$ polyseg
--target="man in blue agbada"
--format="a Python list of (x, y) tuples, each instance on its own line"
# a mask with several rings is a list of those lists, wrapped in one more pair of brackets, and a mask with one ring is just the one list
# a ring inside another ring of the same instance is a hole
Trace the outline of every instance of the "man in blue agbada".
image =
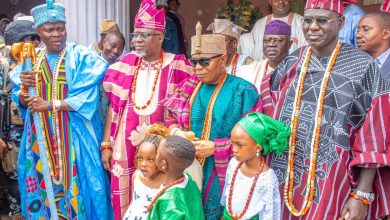
[[(31, 72), (21, 71), (20, 66), (10, 75), (14, 82), (13, 99), (22, 111), (22, 115), (25, 119), (25, 129), (23, 134), (18, 162), (19, 181), (21, 194), (23, 216), (28, 219), (113, 219), (109, 193), (109, 187), (108, 178), (100, 161), (100, 152), (99, 147), (102, 136), (102, 128), (97, 114), (99, 86), (109, 65), (99, 56), (89, 52), (86, 48), (72, 44), (66, 44), (65, 11), (63, 6), (48, 0), (45, 4), (35, 7), (31, 11), (38, 33), (46, 47), (38, 53)], [(32, 113), (38, 112), (42, 127), (35, 126)], [(38, 96), (29, 97), (28, 87), (35, 87)], [(41, 128), (43, 139), (38, 146), (37, 135)], [(42, 157), (48, 158), (46, 167), (43, 162)], [(44, 181), (45, 174), (49, 181)], [(55, 205), (49, 202), (54, 199)]]

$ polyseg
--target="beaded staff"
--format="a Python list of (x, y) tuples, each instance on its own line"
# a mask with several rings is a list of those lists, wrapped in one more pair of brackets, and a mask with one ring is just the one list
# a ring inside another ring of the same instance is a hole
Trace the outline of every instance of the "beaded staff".
[[(46, 152), (47, 146), (42, 129), (36, 129), (38, 145), (41, 159), (43, 172), (43, 176), (45, 183), (46, 191), (52, 220), (58, 220), (57, 208), (56, 207), (54, 192), (52, 187), (51, 176), (49, 170), (49, 164), (47, 155), (42, 152)], [(32, 72), (32, 63), (35, 62), (35, 49), (32, 43), (16, 43), (12, 45), (11, 54), (15, 60), (17, 60), (22, 66), (22, 72), (25, 71)], [(38, 112), (34, 112), (33, 117), (36, 128), (41, 128), (42, 126), (40, 117)], [(29, 96), (32, 97), (37, 95), (36, 91), (33, 87), (29, 87)]]

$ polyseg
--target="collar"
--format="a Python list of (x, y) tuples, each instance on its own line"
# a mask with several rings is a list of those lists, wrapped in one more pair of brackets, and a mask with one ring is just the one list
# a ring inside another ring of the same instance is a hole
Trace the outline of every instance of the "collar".
[(390, 54), (390, 48), (388, 49), (383, 53), (375, 59), (375, 61), (381, 69), (382, 66), (386, 61)]

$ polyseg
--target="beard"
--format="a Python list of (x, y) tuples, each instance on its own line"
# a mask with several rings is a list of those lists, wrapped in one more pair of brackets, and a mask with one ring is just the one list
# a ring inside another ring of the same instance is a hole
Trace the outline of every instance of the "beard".
[(144, 51), (135, 51), (135, 52), (137, 56), (142, 58), (146, 56), (148, 54)]

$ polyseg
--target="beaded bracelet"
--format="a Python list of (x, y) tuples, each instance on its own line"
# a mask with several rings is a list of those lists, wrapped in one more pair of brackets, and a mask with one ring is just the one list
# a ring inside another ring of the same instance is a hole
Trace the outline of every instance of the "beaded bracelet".
[(370, 203), (371, 202), (367, 199), (358, 195), (354, 192), (351, 192), (350, 195), (352, 197), (363, 202), (365, 205), (369, 205)]
[(28, 97), (29, 95), (28, 90), (27, 92), (23, 90), (21, 90), (20, 95), (25, 96), (23, 97)]
[(20, 88), (22, 92), (27, 93), (30, 91), (22, 85), (21, 86)]
[(101, 146), (100, 149), (102, 151), (109, 149), (112, 150), (112, 146), (108, 145), (104, 145), (106, 146)]

